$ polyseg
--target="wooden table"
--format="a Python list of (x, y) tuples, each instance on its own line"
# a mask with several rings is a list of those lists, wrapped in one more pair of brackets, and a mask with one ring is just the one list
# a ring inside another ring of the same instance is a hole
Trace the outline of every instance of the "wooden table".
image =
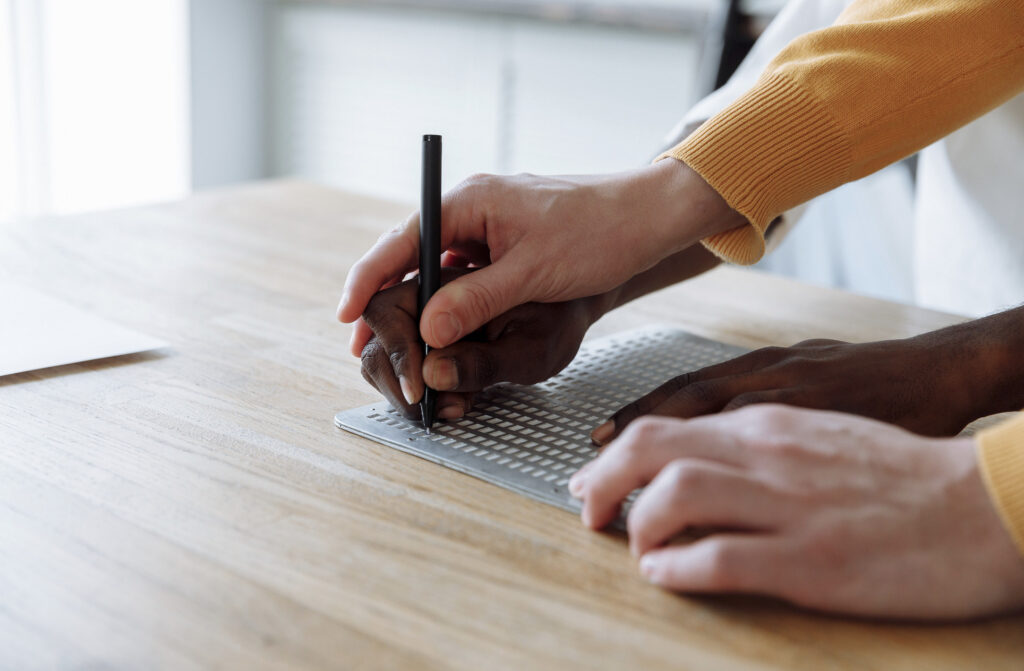
[[(346, 270), (382, 231), (403, 218), (409, 208), (300, 183), (280, 182), (209, 193), (167, 205), (0, 226), (0, 277), (16, 280), (173, 343), (167, 350), (0, 378), (0, 668), (464, 668), (921, 669), (954, 668), (1020, 669), (1024, 663), (1024, 617), (950, 626), (891, 624), (823, 617), (765, 599), (681, 597), (650, 586), (639, 577), (622, 537), (588, 532), (574, 516), (342, 431), (331, 424), (334, 412), (376, 400), (346, 349), (348, 329), (333, 320)], [(699, 334), (751, 347), (821, 336), (858, 340), (907, 335), (951, 323), (957, 318), (734, 269), (723, 269), (647, 298), (598, 323), (596, 334), (653, 322), (674, 322)]]

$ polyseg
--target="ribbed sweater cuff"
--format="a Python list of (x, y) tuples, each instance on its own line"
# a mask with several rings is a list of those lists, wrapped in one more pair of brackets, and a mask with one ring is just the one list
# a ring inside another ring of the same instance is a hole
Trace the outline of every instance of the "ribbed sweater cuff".
[(658, 159), (670, 157), (683, 161), (704, 178), (732, 208), (744, 215), (752, 225), (714, 235), (702, 241), (709, 250), (727, 261), (747, 265), (760, 259), (765, 249), (764, 232), (771, 221), (781, 213), (841, 183), (851, 164), (849, 141), (823, 105), (785, 75), (775, 74), (763, 79), (747, 93)]
[(1024, 554), (1024, 412), (1016, 417), (978, 434), (978, 450), (981, 473), (990, 495), (1004, 524), (1016, 543), (1019, 550)]

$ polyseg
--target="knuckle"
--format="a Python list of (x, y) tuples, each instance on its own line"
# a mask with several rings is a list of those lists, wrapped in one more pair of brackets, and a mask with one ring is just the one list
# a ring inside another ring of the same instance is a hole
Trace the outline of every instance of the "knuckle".
[(720, 591), (729, 590), (738, 583), (738, 573), (743, 569), (738, 561), (736, 553), (727, 545), (716, 540), (709, 541), (707, 564), (707, 576), (708, 586), (711, 590)]
[(781, 360), (769, 369), (774, 370), (785, 370), (789, 375), (794, 376), (798, 379), (804, 376), (820, 363), (820, 355), (815, 355), (808, 353), (799, 353), (791, 352), (790, 355)]
[(769, 454), (776, 458), (784, 458), (798, 456), (805, 452), (804, 445), (799, 439), (795, 438), (793, 430), (796, 410), (786, 406), (774, 404), (752, 405), (738, 410), (737, 414), (742, 413), (748, 446), (753, 450)]
[(765, 394), (761, 392), (747, 392), (734, 397), (728, 404), (727, 409), (735, 410), (753, 405), (760, 404), (767, 402), (767, 398)]
[(393, 226), (380, 234), (377, 241), (379, 245), (387, 243), (393, 239), (400, 237), (404, 233), (412, 219), (416, 215), (411, 215), (407, 220)]
[(664, 403), (677, 394), (687, 389), (696, 382), (696, 376), (692, 371), (670, 379), (646, 395), (627, 406), (622, 411), (629, 410), (634, 418)]
[(368, 368), (372, 368), (378, 364), (379, 359), (384, 352), (383, 347), (378, 339), (374, 335), (364, 346), (360, 356), (361, 366), (364, 370)]
[(373, 338), (364, 347), (361, 353), (360, 362), (361, 373), (365, 379), (375, 386), (377, 386), (376, 381), (381, 378), (385, 368), (384, 362), (387, 361), (387, 355), (379, 341)]
[(491, 183), (495, 175), (482, 172), (478, 172), (470, 175), (465, 179), (463, 181), (460, 186), (467, 188), (475, 188), (484, 187)]
[(675, 498), (685, 497), (688, 493), (699, 489), (707, 480), (706, 472), (691, 462), (680, 459), (669, 463), (665, 468), (667, 478), (671, 486)]
[(394, 371), (399, 372), (403, 371), (406, 365), (408, 357), (405, 350), (396, 350), (388, 353), (388, 359), (391, 366)]
[(691, 371), (675, 377), (666, 382), (664, 386), (664, 389), (669, 395), (690, 385), (697, 381), (697, 377), (694, 371)]
[(773, 435), (781, 433), (788, 425), (790, 421), (790, 410), (784, 406), (775, 404), (757, 404), (745, 407), (739, 411), (746, 426), (758, 434)]
[(823, 347), (838, 344), (840, 344), (840, 341), (830, 339), (816, 338), (804, 340), (793, 345), (794, 348), (798, 348), (805, 347), (810, 348)]
[(788, 348), (777, 346), (768, 346), (755, 351), (755, 355), (757, 360), (761, 362), (774, 362), (780, 360), (787, 354)]
[(719, 386), (711, 382), (696, 382), (687, 386), (679, 392), (688, 398), (703, 404), (711, 403), (719, 397)]
[(628, 441), (627, 445), (633, 449), (641, 448), (646, 445), (656, 441), (661, 432), (662, 426), (662, 421), (656, 418), (648, 416), (644, 416), (637, 419), (629, 424), (624, 435)]

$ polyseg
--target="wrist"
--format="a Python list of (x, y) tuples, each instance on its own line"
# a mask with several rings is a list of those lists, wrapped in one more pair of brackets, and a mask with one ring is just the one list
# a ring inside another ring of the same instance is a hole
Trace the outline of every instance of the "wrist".
[(665, 250), (664, 256), (680, 251), (707, 237), (749, 224), (745, 217), (730, 207), (721, 195), (717, 192), (695, 171), (682, 161), (669, 157), (658, 161), (646, 168), (646, 177), (652, 201), (659, 204), (659, 214), (654, 223), (660, 234), (655, 236), (661, 240)]

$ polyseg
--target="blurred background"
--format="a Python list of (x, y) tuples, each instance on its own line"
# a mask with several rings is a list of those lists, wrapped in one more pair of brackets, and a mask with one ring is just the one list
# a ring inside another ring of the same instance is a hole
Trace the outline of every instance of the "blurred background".
[[(416, 203), (419, 185), (419, 136), (426, 132), (445, 135), (445, 189), (474, 172), (584, 173), (620, 170), (646, 163), (664, 147), (665, 137), (690, 106), (724, 80), (784, 0), (117, 0), (0, 0), (0, 218), (72, 213), (182, 198), (194, 190), (282, 176), (299, 177), (366, 194)], [(761, 267), (810, 281), (908, 301), (911, 282), (897, 263), (879, 262), (878, 253), (909, 254), (910, 174), (902, 167), (866, 186), (877, 198), (818, 199), (798, 228)]]

